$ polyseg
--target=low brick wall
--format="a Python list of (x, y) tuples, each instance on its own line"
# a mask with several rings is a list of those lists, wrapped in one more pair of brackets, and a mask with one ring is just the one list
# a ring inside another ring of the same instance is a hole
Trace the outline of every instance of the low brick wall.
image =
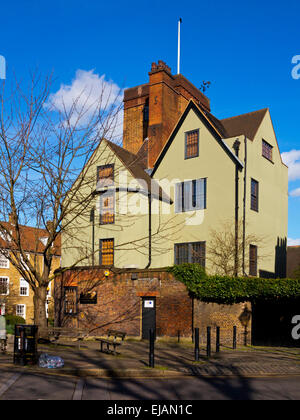
[[(158, 336), (176, 336), (179, 329), (181, 336), (192, 337), (192, 302), (184, 285), (173, 278), (171, 274), (164, 271), (156, 271), (150, 270), (134, 271), (134, 277), (132, 271), (126, 271), (105, 277), (103, 268), (72, 270), (64, 273), (63, 278), (57, 276), (55, 291), (55, 325), (70, 325), (77, 328), (83, 328), (94, 329), (97, 334), (103, 333), (109, 329), (125, 330), (129, 336), (141, 337), (142, 325), (142, 297), (156, 297), (156, 327)], [(63, 285), (70, 287), (78, 287), (77, 296), (78, 296), (77, 315), (68, 316), (64, 312), (63, 295), (64, 297)], [(79, 297), (82, 290), (86, 291), (92, 283), (96, 284), (93, 290), (97, 292), (97, 305), (80, 304)]]
[[(251, 310), (250, 304), (231, 305), (221, 305), (200, 302), (190, 297), (185, 286), (164, 270), (126, 270), (111, 272), (105, 277), (105, 269), (98, 267), (93, 268), (81, 268), (70, 270), (56, 277), (55, 286), (55, 326), (68, 326), (76, 328), (86, 328), (97, 335), (104, 334), (108, 329), (125, 330), (128, 336), (142, 337), (142, 297), (156, 297), (156, 326), (157, 336), (177, 337), (179, 331), (181, 337), (191, 338), (194, 327), (200, 327), (201, 343), (206, 344), (206, 326), (212, 326), (212, 340), (215, 341), (215, 327), (219, 326), (221, 330), (221, 344), (232, 346), (232, 336), (233, 326), (237, 326), (237, 333), (238, 344), (244, 344), (245, 330), (241, 322), (241, 316), (245, 311), (249, 314)], [(76, 289), (77, 308), (76, 313), (66, 315), (64, 303), (65, 287), (72, 287)], [(97, 304), (80, 304), (80, 294), (88, 290), (97, 292)], [(248, 329), (247, 342), (251, 341), (250, 320)]]
[(223, 305), (212, 303), (206, 303), (195, 300), (194, 305), (194, 327), (199, 328), (200, 342), (202, 345), (206, 345), (207, 330), (207, 326), (211, 326), (211, 332), (212, 344), (214, 345), (216, 337), (216, 326), (220, 327), (220, 340), (221, 344), (232, 347), (233, 341), (233, 327), (237, 326), (237, 344), (251, 344), (251, 303), (245, 303), (230, 305)]

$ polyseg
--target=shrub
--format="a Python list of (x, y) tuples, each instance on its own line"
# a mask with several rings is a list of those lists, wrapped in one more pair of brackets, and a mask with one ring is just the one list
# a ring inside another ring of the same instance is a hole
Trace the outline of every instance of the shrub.
[(220, 275), (210, 276), (206, 275), (202, 267), (195, 264), (184, 264), (168, 268), (168, 271), (172, 273), (176, 279), (184, 283), (192, 296), (204, 302), (212, 302), (222, 304), (234, 304), (249, 301), (253, 302), (258, 301), (288, 301), (300, 298), (300, 278), (296, 279), (267, 279), (248, 277), (240, 277), (218, 276)]
[(17, 324), (25, 324), (26, 322), (23, 318), (15, 315), (5, 315), (6, 323), (6, 329), (8, 334), (14, 334), (15, 326)]

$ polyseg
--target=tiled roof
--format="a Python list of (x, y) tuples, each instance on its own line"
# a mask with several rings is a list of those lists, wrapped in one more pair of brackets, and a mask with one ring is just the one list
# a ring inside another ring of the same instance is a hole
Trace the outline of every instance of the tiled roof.
[[(146, 182), (149, 192), (152, 191), (152, 185), (157, 182), (151, 178), (148, 173), (144, 170), (144, 166), (143, 162), (140, 162), (140, 157), (111, 142), (112, 141), (105, 140), (109, 146), (112, 150), (117, 156), (132, 175), (132, 176), (138, 180), (142, 180)], [(168, 195), (164, 193), (161, 187), (157, 186), (156, 191), (159, 191), (159, 199), (171, 203), (172, 201)]]
[[(21, 243), (22, 247), (25, 252), (40, 253), (44, 252), (45, 246), (42, 239), (48, 237), (49, 235), (46, 229), (43, 229), (21, 225), (20, 224), (20, 229)], [(53, 250), (53, 254), (59, 256), (61, 255), (61, 239), (60, 235), (55, 239)], [(12, 237), (15, 237), (15, 229), (14, 225), (8, 222), (1, 222), (2, 226), (10, 233)], [(13, 242), (3, 239), (1, 234), (0, 241), (0, 248), (13, 248)]]
[(229, 118), (220, 120), (219, 121), (223, 128), (227, 138), (242, 135), (246, 135), (248, 139), (253, 140), (258, 130), (260, 125), (268, 110), (267, 108), (249, 113), (248, 113)]

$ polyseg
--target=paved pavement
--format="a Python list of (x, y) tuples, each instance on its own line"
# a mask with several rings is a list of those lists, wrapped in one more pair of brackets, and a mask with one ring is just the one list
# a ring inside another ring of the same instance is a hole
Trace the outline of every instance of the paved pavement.
[(12, 355), (0, 355), (0, 399), (52, 399), (77, 400), (88, 399), (103, 400), (128, 399), (132, 400), (157, 399), (183, 400), (216, 399), (300, 399), (300, 348), (283, 348), (241, 347), (236, 350), (222, 347), (219, 354), (213, 353), (210, 359), (205, 358), (205, 348), (200, 348), (200, 362), (194, 362), (194, 348), (191, 342), (180, 343), (157, 341), (155, 347), (155, 369), (148, 368), (148, 342), (128, 340), (121, 346), (119, 355), (100, 353), (98, 343), (86, 341), (79, 351), (71, 341), (55, 346), (39, 345), (39, 351), (61, 356), (65, 362), (65, 367), (57, 370), (43, 369), (36, 366), (19, 367), (12, 364)]
[[(59, 375), (51, 375), (29, 372), (10, 373), (6, 372), (2, 378), (3, 371), (0, 367), (1, 382), (6, 382), (5, 388), (0, 387), (0, 400), (96, 400), (105, 402), (107, 407), (110, 401), (119, 401), (123, 400), (132, 401), (162, 400), (181, 401), (216, 400), (300, 400), (299, 377), (253, 378), (223, 377), (193, 377), (161, 379), (157, 378), (145, 379), (137, 378), (125, 379), (81, 378)], [(98, 408), (98, 415), (104, 408), (101, 404)]]
[[(251, 347), (241, 347), (236, 350), (222, 347), (219, 354), (213, 353), (210, 359), (206, 358), (205, 348), (200, 349), (200, 362), (194, 362), (194, 348), (191, 342), (178, 343), (174, 342), (157, 341), (155, 347), (155, 369), (148, 368), (149, 358), (148, 342), (128, 340), (121, 346), (118, 356), (99, 352), (99, 343), (93, 342), (85, 342), (79, 351), (74, 343), (68, 342), (55, 346), (39, 345), (39, 351), (60, 356), (65, 360), (65, 367), (56, 371), (60, 373), (83, 377), (87, 376), (102, 377), (172, 377), (195, 376), (230, 376), (243, 377), (277, 375), (300, 375), (300, 348), (273, 348)], [(0, 355), (0, 367), (12, 367), (12, 355)], [(26, 366), (24, 371), (51, 372), (36, 366), (32, 367)]]

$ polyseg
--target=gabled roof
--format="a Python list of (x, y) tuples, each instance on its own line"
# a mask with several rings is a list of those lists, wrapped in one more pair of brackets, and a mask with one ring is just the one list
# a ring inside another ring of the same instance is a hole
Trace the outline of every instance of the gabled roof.
[(227, 154), (240, 169), (243, 167), (243, 164), (234, 153), (228, 146), (223, 139), (230, 137), (224, 127), (221, 121), (219, 120), (210, 113), (206, 111), (201, 107), (196, 104), (193, 100), (190, 100), (185, 110), (181, 116), (169, 138), (160, 154), (157, 159), (154, 166), (151, 176), (153, 176), (174, 139), (176, 135), (183, 123), (190, 110), (192, 109), (216, 139), (220, 145)]
[[(148, 193), (152, 191), (152, 184), (157, 182), (145, 172), (143, 163), (140, 157), (115, 144), (108, 140), (104, 140), (113, 152), (119, 159), (135, 179), (145, 181), (148, 189)], [(160, 199), (169, 203), (172, 203), (172, 201), (168, 195), (164, 193), (161, 187), (157, 183), (157, 188), (154, 190), (159, 192), (159, 199)]]
[(224, 130), (228, 137), (233, 137), (241, 135), (246, 135), (247, 138), (253, 141), (258, 130), (269, 108), (264, 109), (260, 110), (240, 115), (233, 117), (220, 120), (220, 124), (223, 126)]

